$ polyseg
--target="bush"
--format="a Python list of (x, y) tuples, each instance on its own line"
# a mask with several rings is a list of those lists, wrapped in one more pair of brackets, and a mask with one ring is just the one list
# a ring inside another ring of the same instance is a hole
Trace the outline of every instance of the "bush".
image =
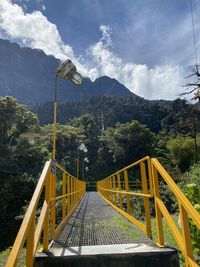
[(177, 137), (168, 141), (166, 146), (169, 151), (171, 154), (174, 162), (179, 168), (181, 172), (183, 172), (187, 171), (190, 167), (192, 163), (194, 163), (195, 154), (194, 151), (194, 140), (190, 137), (177, 136)]

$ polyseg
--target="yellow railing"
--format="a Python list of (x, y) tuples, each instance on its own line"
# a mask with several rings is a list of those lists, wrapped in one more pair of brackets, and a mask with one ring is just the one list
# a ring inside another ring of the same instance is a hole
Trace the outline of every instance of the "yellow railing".
[[(183, 255), (184, 255), (186, 267), (198, 267), (198, 265), (195, 261), (193, 254), (191, 237), (190, 233), (189, 218), (195, 223), (198, 229), (200, 229), (200, 216), (198, 212), (194, 208), (190, 202), (182, 192), (157, 159), (152, 159), (151, 161), (153, 181), (154, 187), (154, 199), (156, 215), (157, 235), (157, 241), (159, 246), (164, 246), (164, 239), (163, 230), (162, 217), (164, 217)], [(164, 203), (161, 199), (159, 192), (159, 178), (163, 179), (178, 201), (181, 226), (181, 233), (174, 222), (172, 217), (168, 211)]]
[[(191, 219), (200, 230), (200, 216), (189, 201), (182, 192), (157, 159), (152, 159), (146, 157), (132, 164), (104, 179), (97, 182), (97, 190), (106, 201), (114, 208), (125, 217), (139, 228), (150, 237), (151, 237), (150, 199), (150, 198), (154, 198), (157, 232), (157, 244), (161, 247), (165, 246), (164, 245), (163, 223), (162, 218), (166, 220), (170, 230), (176, 241), (185, 259), (185, 263), (186, 267), (198, 267), (193, 255), (191, 238), (190, 233), (189, 219)], [(181, 229), (179, 230), (161, 198), (159, 190), (159, 179), (166, 183), (171, 191), (175, 196), (179, 205), (180, 218), (181, 222)], [(133, 212), (134, 204), (131, 200), (131, 196), (143, 197), (144, 201), (145, 223), (133, 217), (132, 210)], [(141, 181), (141, 190), (139, 190), (139, 186), (132, 186), (134, 177), (134, 170), (138, 165), (139, 169), (139, 172), (135, 170), (135, 175), (140, 177)], [(124, 188), (122, 187), (124, 183)]]
[[(48, 249), (49, 241), (55, 239), (62, 228), (71, 215), (85, 193), (85, 182), (78, 180), (66, 171), (52, 161), (48, 161), (45, 165), (27, 210), (19, 231), (5, 266), (10, 267), (16, 266), (18, 260), (24, 246), (25, 244), (26, 254), (26, 261), (25, 265), (28, 267), (32, 267), (34, 262), (34, 257), (42, 236), (42, 250), (47, 251)], [(60, 223), (56, 223), (56, 201), (62, 201), (62, 216)], [(57, 196), (56, 189), (59, 184), (59, 176), (62, 177), (61, 185), (62, 193), (61, 195)], [(43, 202), (42, 207), (37, 210), (38, 206), (38, 203)], [(38, 218), (38, 211), (40, 211), (40, 214)]]
[[(97, 182), (97, 191), (120, 213), (144, 232), (147, 236), (151, 237), (150, 207), (149, 202), (149, 198), (152, 198), (153, 194), (153, 188), (151, 170), (150, 166), (151, 162), (149, 157), (146, 157), (122, 169), (108, 177), (102, 180)], [(131, 205), (131, 196), (138, 196), (144, 198), (145, 223), (140, 221), (132, 216)], [(130, 173), (136, 170), (139, 166), (139, 170), (136, 175), (140, 175), (141, 182), (138, 185), (134, 183), (134, 174)], [(123, 201), (126, 201), (125, 205), (123, 205)]]

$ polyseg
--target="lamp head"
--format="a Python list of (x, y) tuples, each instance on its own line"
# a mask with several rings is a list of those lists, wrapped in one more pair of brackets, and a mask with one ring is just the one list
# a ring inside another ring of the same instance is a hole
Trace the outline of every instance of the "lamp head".
[(56, 72), (57, 77), (60, 77), (66, 80), (70, 80), (77, 85), (81, 85), (83, 81), (83, 77), (77, 72), (76, 67), (71, 60), (68, 59), (66, 60), (60, 64)]

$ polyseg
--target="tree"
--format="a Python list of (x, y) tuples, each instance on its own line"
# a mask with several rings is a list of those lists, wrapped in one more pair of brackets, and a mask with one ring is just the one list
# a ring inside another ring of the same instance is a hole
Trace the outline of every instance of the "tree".
[(154, 147), (156, 139), (155, 135), (145, 126), (136, 121), (131, 121), (130, 123), (122, 124), (117, 124), (115, 128), (109, 128), (106, 130), (100, 140), (105, 144), (108, 149), (108, 152), (112, 154), (113, 160), (117, 166), (119, 168), (123, 167), (143, 157), (148, 155), (152, 155), (154, 151)]
[[(69, 125), (61, 125), (57, 124), (56, 145), (56, 159), (61, 165), (61, 162), (64, 168), (65, 168), (74, 175), (75, 175), (75, 168), (76, 163), (75, 163), (77, 156), (77, 151), (78, 147), (85, 139), (84, 133), (83, 132), (80, 128)], [(51, 157), (52, 148), (53, 142), (53, 125), (48, 124), (41, 128), (41, 131), (36, 142), (37, 144), (41, 145), (50, 151), (50, 153), (49, 157)]]
[(184, 172), (189, 169), (189, 168), (194, 161), (194, 145), (193, 140), (191, 137), (187, 137), (181, 136), (180, 135), (175, 138), (168, 141), (166, 146), (168, 150), (171, 154), (175, 164), (178, 166), (181, 172)]
[(84, 143), (88, 150), (87, 154), (88, 160), (89, 158), (87, 178), (89, 179), (94, 178), (94, 177), (96, 170), (97, 158), (98, 154), (99, 142), (99, 136), (101, 133), (101, 127), (97, 122), (95, 119), (94, 115), (90, 114), (86, 114), (78, 118), (73, 119), (71, 122), (72, 125), (79, 128), (82, 132), (85, 137)]
[(200, 78), (199, 65), (196, 64), (195, 66), (192, 66), (191, 73), (187, 78), (194, 78), (193, 80), (185, 85), (186, 88), (187, 86), (187, 91), (182, 93), (181, 96), (185, 95), (189, 95), (189, 94), (193, 93), (194, 95), (193, 99), (196, 100), (198, 100), (200, 103)]
[(36, 115), (30, 111), (28, 109), (25, 105), (19, 104), (14, 97), (10, 97), (6, 96), (8, 97), (0, 97), (0, 144), (12, 143), (14, 139), (18, 137), (21, 133), (25, 132), (29, 128), (38, 126), (38, 120)]

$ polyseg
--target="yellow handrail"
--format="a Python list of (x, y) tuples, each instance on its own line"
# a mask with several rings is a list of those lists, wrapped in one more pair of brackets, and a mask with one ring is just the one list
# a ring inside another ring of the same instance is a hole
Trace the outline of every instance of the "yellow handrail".
[[(164, 240), (162, 220), (162, 216), (164, 217), (183, 255), (184, 255), (186, 267), (198, 267), (198, 265), (195, 261), (193, 254), (191, 237), (190, 233), (189, 218), (195, 223), (198, 229), (200, 229), (200, 215), (195, 209), (190, 202), (182, 192), (157, 159), (153, 158), (151, 161), (153, 181), (154, 187), (154, 198), (156, 215), (156, 219), (158, 239), (157, 241), (159, 246), (164, 246)], [(178, 202), (180, 215), (182, 234), (179, 230), (175, 224), (163, 201), (161, 200), (159, 192), (159, 181), (158, 183), (159, 176), (164, 180), (175, 196)]]
[[(150, 211), (149, 198), (153, 198), (153, 188), (151, 171), (150, 166), (151, 164), (150, 159), (148, 156), (141, 159), (118, 171), (106, 178), (97, 182), (97, 190), (106, 201), (114, 208), (120, 213), (133, 223), (144, 232), (147, 236), (152, 237), (151, 227), (150, 216)], [(145, 223), (140, 221), (132, 216), (131, 211), (131, 201), (130, 196), (137, 196), (144, 197), (145, 222)], [(130, 181), (129, 176), (130, 176), (129, 171), (131, 171), (138, 166), (140, 167), (140, 178), (141, 192), (135, 192), (130, 188), (135, 186), (133, 185), (138, 185), (138, 183), (134, 183), (134, 181)], [(127, 201), (124, 206), (122, 199)], [(122, 189), (124, 185), (124, 190)]]
[[(44, 167), (24, 218), (13, 246), (7, 261), (5, 267), (12, 267), (16, 266), (19, 257), (26, 240), (26, 267), (32, 267), (34, 262), (34, 257), (42, 234), (43, 232), (43, 242), (42, 247), (44, 252), (48, 250), (49, 241), (56, 238), (59, 232), (62, 228), (65, 222), (67, 221), (85, 193), (85, 182), (78, 180), (60, 166), (52, 161), (47, 161)], [(56, 196), (56, 181), (55, 166), (57, 171), (62, 171), (62, 196)], [(55, 201), (62, 200), (62, 221), (58, 226), (56, 223), (56, 208)], [(44, 190), (45, 195), (39, 218), (36, 218), (36, 210)], [(52, 164), (54, 164), (54, 171), (52, 171)]]
[[(198, 267), (193, 255), (191, 238), (190, 233), (189, 218), (195, 223), (198, 229), (200, 229), (200, 216), (189, 201), (163, 167), (155, 158), (151, 159), (146, 157), (124, 168), (104, 179), (97, 182), (97, 190), (102, 197), (115, 209), (149, 236), (151, 238), (151, 228), (150, 207), (149, 198), (154, 198), (156, 215), (157, 237), (157, 243), (160, 247), (164, 247), (164, 239), (162, 219), (164, 217), (181, 251), (185, 258), (186, 267)], [(160, 196), (159, 187), (159, 182), (158, 180), (159, 176), (161, 177), (175, 196), (179, 204), (182, 234), (178, 229)], [(141, 222), (132, 216), (131, 196), (144, 197), (145, 223)], [(140, 173), (142, 188), (142, 192), (135, 192), (131, 190), (130, 185), (134, 185), (133, 181), (130, 181), (128, 171), (138, 165), (140, 166)], [(122, 185), (125, 185), (125, 190), (122, 190)], [(124, 200), (127, 202), (123, 205)]]

